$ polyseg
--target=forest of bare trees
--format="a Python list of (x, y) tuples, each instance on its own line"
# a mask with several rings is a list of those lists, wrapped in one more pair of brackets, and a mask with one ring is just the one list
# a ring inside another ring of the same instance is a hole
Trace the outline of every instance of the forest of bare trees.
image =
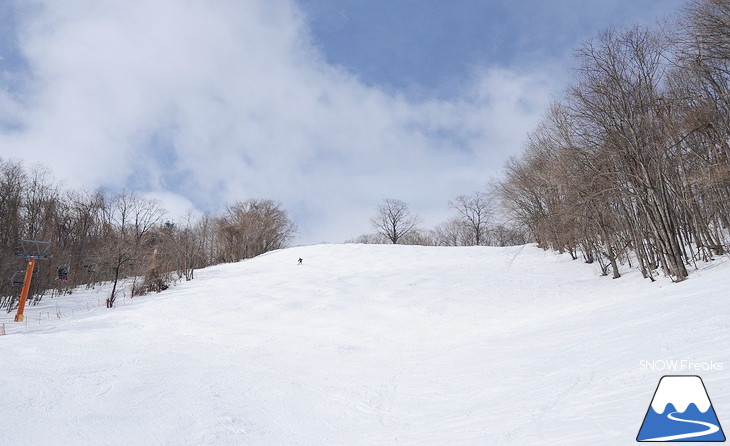
[(727, 251), (730, 213), (730, 2), (726, 0), (702, 0), (691, 3), (676, 26), (669, 31), (640, 27), (607, 31), (585, 44), (576, 52), (577, 80), (559, 103), (555, 103), (529, 138), (523, 154), (508, 163), (504, 180), (497, 187), (510, 216), (525, 227), (540, 246), (583, 257), (587, 262), (599, 262), (604, 273), (619, 278), (621, 265), (637, 266), (647, 279), (661, 273), (682, 282), (697, 260), (706, 261)]
[(10, 312), (16, 307), (26, 261), (18, 257), (21, 240), (35, 240), (51, 242), (51, 259), (38, 261), (31, 285), (30, 304), (35, 303), (45, 295), (56, 295), (68, 292), (81, 285), (92, 287), (102, 281), (112, 282), (112, 290), (106, 302), (107, 307), (113, 307), (119, 291), (117, 284), (121, 278), (139, 277), (132, 291), (139, 294), (163, 289), (175, 280), (192, 280), (196, 269), (218, 263), (236, 261), (286, 246), (293, 238), (296, 226), (279, 204), (269, 200), (250, 200), (231, 205), (224, 216), (203, 215), (196, 217), (192, 215), (175, 222), (166, 219), (166, 212), (157, 201), (148, 199), (130, 191), (109, 192), (100, 190), (92, 193), (72, 191), (59, 186), (45, 169), (39, 167), (28, 169), (20, 163), (0, 159), (0, 288), (0, 308)]

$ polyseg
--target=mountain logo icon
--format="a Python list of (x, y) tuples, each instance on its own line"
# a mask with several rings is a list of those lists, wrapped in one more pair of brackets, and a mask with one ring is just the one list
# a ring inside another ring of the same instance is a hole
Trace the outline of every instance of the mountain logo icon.
[(676, 376), (669, 375), (661, 377), (636, 439), (639, 442), (689, 441), (696, 442), (722, 442), (726, 440), (725, 436), (703, 382), (699, 376)]

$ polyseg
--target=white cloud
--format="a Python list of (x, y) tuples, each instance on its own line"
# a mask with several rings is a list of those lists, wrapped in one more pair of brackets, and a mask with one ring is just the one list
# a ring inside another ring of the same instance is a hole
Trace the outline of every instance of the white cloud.
[(400, 197), (425, 216), (429, 225), (448, 214), (446, 203), (452, 196), (479, 188), (498, 171), (506, 157), (518, 151), (524, 137), (546, 105), (556, 84), (540, 75), (520, 73), (502, 69), (483, 69), (451, 100), (414, 101), (360, 83), (354, 75), (327, 65), (310, 40), (304, 16), (289, 0), (203, 1), (164, 0), (129, 2), (90, 0), (48, 0), (24, 14), (20, 43), (32, 75), (18, 101), (0, 92), (0, 122), (20, 122), (20, 130), (0, 128), (1, 156), (48, 164), (60, 178), (74, 186), (129, 186), (162, 198), (176, 209), (187, 203), (214, 210), (234, 201), (255, 197), (279, 199), (299, 221), (302, 242), (339, 241), (369, 230), (367, 217), (384, 197)]

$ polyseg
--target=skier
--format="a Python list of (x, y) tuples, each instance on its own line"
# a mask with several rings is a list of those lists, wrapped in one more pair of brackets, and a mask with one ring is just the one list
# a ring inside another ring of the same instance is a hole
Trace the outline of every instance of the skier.
[(298, 260), (298, 264), (301, 265), (303, 261), (304, 260), (300, 257)]

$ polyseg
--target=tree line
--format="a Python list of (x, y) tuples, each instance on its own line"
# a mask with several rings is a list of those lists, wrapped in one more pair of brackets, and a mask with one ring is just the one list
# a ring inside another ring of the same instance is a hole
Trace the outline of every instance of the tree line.
[(24, 277), (25, 262), (22, 258), (21, 240), (51, 241), (51, 259), (37, 262), (31, 285), (30, 304), (37, 303), (44, 295), (66, 293), (81, 285), (92, 287), (103, 281), (112, 281), (112, 290), (105, 305), (112, 307), (119, 294), (118, 282), (123, 278), (135, 277), (132, 293), (138, 294), (165, 289), (173, 280), (192, 280), (196, 269), (219, 263), (236, 261), (284, 247), (294, 238), (297, 227), (280, 204), (268, 199), (252, 199), (231, 204), (221, 216), (190, 214), (178, 221), (167, 220), (165, 210), (158, 201), (146, 198), (132, 191), (108, 191), (100, 189), (93, 192), (69, 190), (59, 185), (44, 167), (26, 168), (22, 163), (0, 159), (0, 288), (0, 308), (11, 312), (17, 305), (17, 299)]
[(474, 191), (471, 195), (459, 195), (447, 203), (454, 213), (453, 217), (427, 230), (420, 227), (421, 218), (411, 210), (406, 202), (398, 199), (385, 199), (378, 207), (370, 222), (374, 232), (346, 241), (346, 243), (427, 245), (428, 246), (502, 246), (521, 245), (530, 242), (529, 233), (521, 227), (503, 222), (498, 217), (496, 195), (492, 190)]
[(588, 262), (599, 262), (604, 274), (620, 277), (620, 264), (639, 267), (644, 277), (653, 280), (658, 273), (683, 281), (694, 263), (727, 253), (730, 218), (730, 0), (697, 0), (686, 6), (676, 24), (662, 28), (636, 27), (608, 30), (581, 46), (576, 53), (576, 80), (561, 100), (553, 105), (530, 136), (522, 154), (507, 162), (504, 179), (496, 186), (510, 217), (524, 227), (540, 246), (567, 252)]

